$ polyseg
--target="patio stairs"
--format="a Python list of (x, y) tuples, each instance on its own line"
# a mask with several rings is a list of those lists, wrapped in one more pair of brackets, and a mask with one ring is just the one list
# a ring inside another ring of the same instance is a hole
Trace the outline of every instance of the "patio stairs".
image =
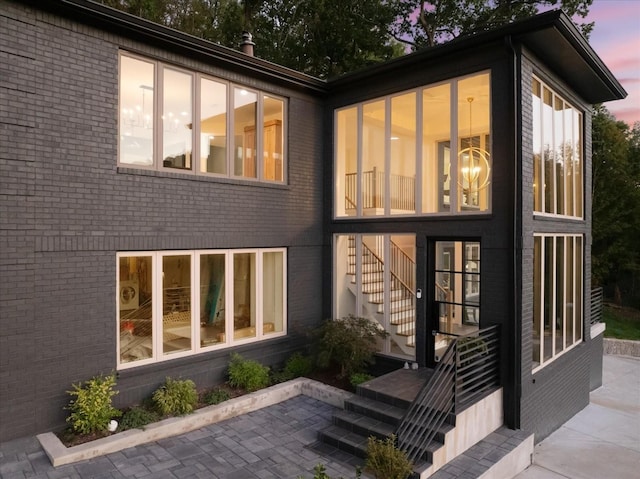
[[(386, 329), (391, 336), (392, 341), (398, 345), (404, 354), (415, 357), (415, 293), (408, 288), (405, 282), (398, 278), (391, 269), (392, 277), (390, 281), (389, 304), (389, 323), (391, 327)], [(385, 285), (384, 278), (385, 262), (381, 259), (381, 255), (367, 248), (363, 243), (361, 265), (361, 286), (363, 295), (365, 299), (364, 306), (370, 319), (374, 319), (381, 325), (385, 325)], [(358, 292), (357, 287), (356, 267), (357, 259), (355, 236), (350, 236), (348, 240), (348, 261), (347, 270), (349, 289), (355, 296)]]
[[(395, 432), (411, 403), (410, 400), (399, 398), (368, 388), (364, 385), (357, 388), (356, 395), (345, 401), (344, 408), (333, 414), (333, 424), (319, 432), (319, 440), (326, 444), (363, 460), (366, 458), (367, 441), (370, 436), (380, 439), (385, 439)], [(445, 437), (455, 426), (455, 416), (450, 415), (448, 422), (437, 431), (435, 440), (423, 458), (415, 467), (416, 472), (432, 469), (434, 458), (437, 462), (438, 450), (444, 447)]]

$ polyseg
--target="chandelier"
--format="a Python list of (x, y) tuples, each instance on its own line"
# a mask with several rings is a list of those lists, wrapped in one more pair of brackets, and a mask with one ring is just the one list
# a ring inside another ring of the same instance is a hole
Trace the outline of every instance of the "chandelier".
[(489, 184), (490, 173), (489, 152), (479, 146), (473, 145), (472, 114), (472, 109), (473, 97), (468, 97), (467, 99), (469, 106), (469, 129), (468, 146), (460, 150), (458, 154), (458, 163), (460, 171), (459, 184), (463, 192), (463, 203), (469, 205), (478, 206), (478, 192), (486, 188)]

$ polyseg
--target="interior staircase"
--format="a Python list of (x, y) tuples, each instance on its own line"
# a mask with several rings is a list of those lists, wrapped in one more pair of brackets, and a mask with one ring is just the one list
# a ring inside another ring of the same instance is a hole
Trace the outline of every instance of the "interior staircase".
[[(363, 306), (367, 313), (368, 318), (373, 319), (386, 329), (392, 340), (399, 346), (403, 353), (415, 357), (415, 262), (398, 246), (391, 241), (389, 261), (383, 261), (382, 244), (368, 245), (363, 241), (361, 255), (361, 288), (365, 300)], [(356, 269), (357, 259), (357, 250), (355, 236), (348, 236), (348, 259), (347, 270), (349, 288), (354, 295), (358, 294)], [(389, 316), (389, 327), (385, 327), (385, 284), (384, 277), (385, 267), (390, 267)]]

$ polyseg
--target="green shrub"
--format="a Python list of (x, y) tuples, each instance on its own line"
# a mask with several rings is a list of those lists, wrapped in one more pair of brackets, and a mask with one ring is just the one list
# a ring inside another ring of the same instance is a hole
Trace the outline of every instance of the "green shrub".
[(222, 402), (226, 401), (230, 399), (230, 395), (227, 391), (223, 389), (217, 388), (206, 393), (203, 398), (203, 402), (208, 405), (216, 405)]
[(313, 347), (318, 367), (326, 369), (336, 365), (340, 370), (339, 377), (344, 378), (358, 372), (363, 372), (366, 366), (374, 362), (374, 354), (377, 349), (377, 340), (388, 336), (387, 332), (383, 330), (376, 324), (365, 318), (350, 315), (342, 319), (326, 321), (312, 333)]
[[(313, 479), (332, 479), (326, 472), (325, 466), (321, 464), (317, 464), (314, 468), (314, 474)], [(358, 466), (356, 469), (356, 474), (355, 479), (361, 479), (361, 470)], [(304, 479), (303, 476), (298, 476), (298, 479)]]
[(144, 426), (159, 420), (159, 415), (154, 411), (139, 406), (135, 406), (127, 410), (123, 414), (119, 424), (119, 429), (124, 431), (125, 430), (137, 428), (144, 429)]
[(162, 415), (184, 415), (192, 412), (197, 404), (198, 396), (194, 382), (190, 380), (177, 380), (167, 377), (164, 385), (157, 389), (152, 396), (155, 408)]
[(269, 368), (255, 361), (244, 359), (241, 355), (234, 353), (231, 357), (231, 361), (228, 368), (229, 380), (229, 384), (233, 387), (241, 388), (249, 392), (255, 391), (263, 388), (269, 386)]
[(107, 376), (97, 376), (92, 378), (84, 383), (72, 384), (73, 390), (66, 392), (73, 397), (65, 409), (71, 411), (66, 421), (70, 423), (72, 430), (77, 433), (89, 434), (108, 430), (110, 420), (121, 415), (121, 411), (112, 406), (112, 397), (119, 393), (114, 388), (116, 383), (115, 374)]
[(381, 440), (374, 437), (369, 437), (367, 445), (367, 457), (365, 462), (367, 469), (371, 471), (376, 479), (405, 479), (412, 473), (413, 467), (411, 463), (408, 459), (405, 452), (398, 449), (395, 444), (396, 440), (395, 435), (391, 435), (384, 440)]
[(308, 376), (313, 370), (313, 360), (308, 356), (306, 356), (299, 352), (296, 352), (287, 360), (282, 371), (274, 375), (274, 380), (277, 382), (282, 382), (301, 377)]
[(355, 388), (359, 385), (368, 381), (374, 378), (375, 377), (366, 373), (355, 373), (350, 376), (350, 384)]

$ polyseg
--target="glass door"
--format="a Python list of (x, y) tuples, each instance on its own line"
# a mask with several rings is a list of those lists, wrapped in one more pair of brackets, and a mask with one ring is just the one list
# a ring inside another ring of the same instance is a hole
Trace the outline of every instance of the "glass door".
[(433, 265), (433, 283), (434, 287), (430, 321), (431, 321), (434, 343), (433, 347), (434, 355), (433, 360), (437, 363), (453, 339), (458, 336), (470, 334), (478, 331), (480, 320), (480, 243), (465, 241), (437, 241), (434, 248), (435, 258)]

